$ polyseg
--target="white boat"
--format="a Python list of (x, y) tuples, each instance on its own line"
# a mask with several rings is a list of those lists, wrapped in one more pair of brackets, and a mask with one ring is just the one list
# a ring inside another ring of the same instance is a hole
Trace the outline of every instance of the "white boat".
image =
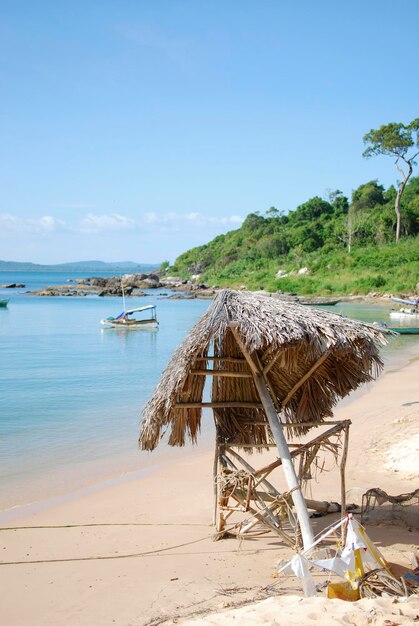
[(419, 299), (410, 300), (401, 298), (394, 298), (393, 296), (392, 301), (407, 305), (407, 307), (402, 307), (397, 311), (390, 311), (390, 318), (395, 319), (408, 319), (419, 320)]
[[(156, 316), (156, 305), (146, 305), (148, 306), (139, 307), (127, 310), (123, 310), (118, 316), (114, 317), (111, 316), (100, 321), (103, 326), (110, 328), (129, 329), (154, 328), (158, 328), (158, 322)], [(142, 315), (145, 312), (149, 312), (148, 316), (144, 318)]]
[(419, 313), (418, 309), (417, 309), (402, 308), (397, 311), (391, 311), (390, 314), (390, 318), (395, 319), (405, 319), (410, 318), (415, 320), (419, 319)]

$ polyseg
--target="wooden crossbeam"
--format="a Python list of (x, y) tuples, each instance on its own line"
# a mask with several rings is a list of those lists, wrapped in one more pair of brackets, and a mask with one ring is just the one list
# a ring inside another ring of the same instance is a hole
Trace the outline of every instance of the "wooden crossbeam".
[(326, 351), (318, 360), (294, 386), (288, 393), (284, 400), (282, 402), (282, 408), (284, 408), (293, 397), (297, 391), (328, 357), (331, 351)]
[(252, 374), (249, 372), (238, 372), (219, 370), (205, 369), (200, 370), (190, 370), (190, 374), (194, 375), (207, 376), (223, 377), (238, 378), (252, 378)]
[(258, 402), (246, 402), (224, 401), (226, 402), (221, 401), (219, 402), (193, 402), (175, 403), (174, 408), (235, 408), (262, 408), (262, 403)]
[[(339, 422), (334, 426), (305, 444), (298, 444), (297, 448), (291, 451), (291, 457), (296, 457), (306, 450), (328, 438), (334, 434), (336, 434), (343, 430), (347, 431), (351, 423), (350, 420), (344, 420)], [(282, 464), (282, 459), (278, 459), (259, 470), (253, 472), (256, 477), (260, 476), (264, 474), (269, 474), (274, 469)], [(232, 449), (232, 445), (225, 444), (225, 450), (231, 454), (241, 462), (245, 463), (244, 459), (236, 452)], [(273, 447), (275, 444), (260, 444), (260, 447)], [(253, 444), (252, 447), (256, 447)]]
[[(316, 426), (320, 427), (325, 426), (339, 424), (347, 422), (348, 420), (331, 421), (312, 421), (297, 423), (283, 423), (282, 426), (288, 428), (302, 428)], [(269, 425), (268, 421), (256, 421), (245, 419), (247, 420), (240, 420), (240, 425), (252, 425), (256, 426)]]
[(269, 371), (280, 357), (282, 353), (278, 350), (278, 351), (275, 355), (272, 360), (265, 365), (263, 369), (263, 375), (266, 376)]
[(195, 361), (215, 361), (232, 363), (241, 364), (246, 363), (246, 360), (244, 358), (234, 357), (222, 357), (212, 356), (208, 356), (206, 357), (197, 357), (196, 356)]

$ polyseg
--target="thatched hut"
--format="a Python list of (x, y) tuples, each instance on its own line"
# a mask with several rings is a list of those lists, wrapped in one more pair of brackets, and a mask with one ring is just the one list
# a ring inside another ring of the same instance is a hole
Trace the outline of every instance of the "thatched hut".
[[(378, 374), (382, 365), (377, 345), (385, 343), (382, 333), (369, 325), (318, 309), (262, 295), (225, 290), (219, 294), (176, 351), (165, 370), (153, 396), (144, 409), (139, 443), (143, 450), (153, 450), (168, 429), (168, 445), (183, 446), (187, 438), (195, 442), (200, 429), (202, 409), (207, 407), (213, 410), (217, 436), (218, 462), (222, 462), (222, 453), (226, 446), (249, 449), (256, 449), (276, 443), (300, 524), (305, 545), (311, 541), (311, 533), (304, 502), (284, 432), (301, 435), (333, 415), (333, 408), (337, 401)], [(203, 392), (207, 375), (213, 378), (210, 402), (204, 402)]]

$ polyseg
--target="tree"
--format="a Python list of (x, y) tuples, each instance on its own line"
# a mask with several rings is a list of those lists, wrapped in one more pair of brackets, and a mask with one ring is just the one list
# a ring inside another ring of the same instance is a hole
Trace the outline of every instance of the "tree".
[(359, 187), (352, 192), (351, 205), (356, 211), (367, 211), (379, 205), (384, 205), (386, 201), (384, 195), (384, 187), (378, 184), (378, 180), (373, 180), (359, 186)]
[(340, 234), (340, 228), (337, 229), (337, 235), (340, 240), (344, 242), (347, 247), (348, 254), (351, 254), (353, 240), (358, 231), (359, 216), (353, 211), (351, 209), (346, 215), (343, 224), (345, 231)]
[(270, 208), (266, 210), (265, 215), (268, 217), (278, 217), (280, 214), (279, 210), (274, 207), (275, 206), (271, 206)]
[[(371, 129), (363, 138), (364, 144), (370, 144), (363, 153), (364, 158), (369, 158), (373, 156), (382, 155), (390, 156), (395, 158), (395, 164), (398, 171), (402, 174), (403, 178), (398, 184), (398, 188), (395, 203), (395, 209), (397, 221), (396, 228), (396, 243), (400, 238), (401, 216), (400, 206), (402, 195), (406, 185), (413, 171), (413, 165), (417, 165), (414, 160), (419, 153), (419, 150), (408, 156), (409, 150), (414, 147), (419, 147), (419, 118), (415, 118), (410, 124), (406, 125), (399, 123), (391, 123), (382, 126), (377, 130)], [(400, 161), (404, 162), (407, 168), (407, 171), (401, 167)]]

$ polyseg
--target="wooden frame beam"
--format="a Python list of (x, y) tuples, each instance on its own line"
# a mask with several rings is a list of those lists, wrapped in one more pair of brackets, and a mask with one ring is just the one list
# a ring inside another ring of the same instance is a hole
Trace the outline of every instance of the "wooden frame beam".
[[(311, 421), (299, 423), (289, 423), (291, 422), (282, 423), (282, 426), (286, 428), (300, 428), (316, 426), (321, 427), (330, 425), (343, 424), (347, 422), (350, 424), (350, 420), (340, 420), (338, 421), (323, 421), (325, 422), (317, 421)], [(256, 426), (269, 425), (269, 421), (267, 421), (240, 420), (240, 423), (244, 425), (254, 425)]]
[(280, 357), (282, 352), (278, 351), (270, 362), (269, 362), (264, 366), (263, 371), (264, 376), (266, 376), (269, 371)]
[(220, 370), (206, 369), (201, 370), (190, 370), (190, 375), (209, 376), (221, 377), (240, 378), (252, 378), (252, 374), (249, 372), (237, 372)]
[(189, 408), (255, 408), (259, 409), (263, 407), (262, 403), (258, 402), (249, 402), (221, 401), (219, 402), (179, 402), (174, 404), (174, 409)]
[(298, 390), (306, 381), (318, 368), (328, 357), (330, 355), (330, 351), (326, 351), (314, 364), (310, 369), (294, 386), (288, 393), (284, 400), (282, 402), (282, 408), (284, 408), (292, 398)]
[(208, 356), (206, 357), (197, 357), (196, 356), (195, 361), (215, 361), (226, 362), (230, 363), (243, 364), (247, 362), (244, 358), (232, 357), (222, 357), (212, 356)]

